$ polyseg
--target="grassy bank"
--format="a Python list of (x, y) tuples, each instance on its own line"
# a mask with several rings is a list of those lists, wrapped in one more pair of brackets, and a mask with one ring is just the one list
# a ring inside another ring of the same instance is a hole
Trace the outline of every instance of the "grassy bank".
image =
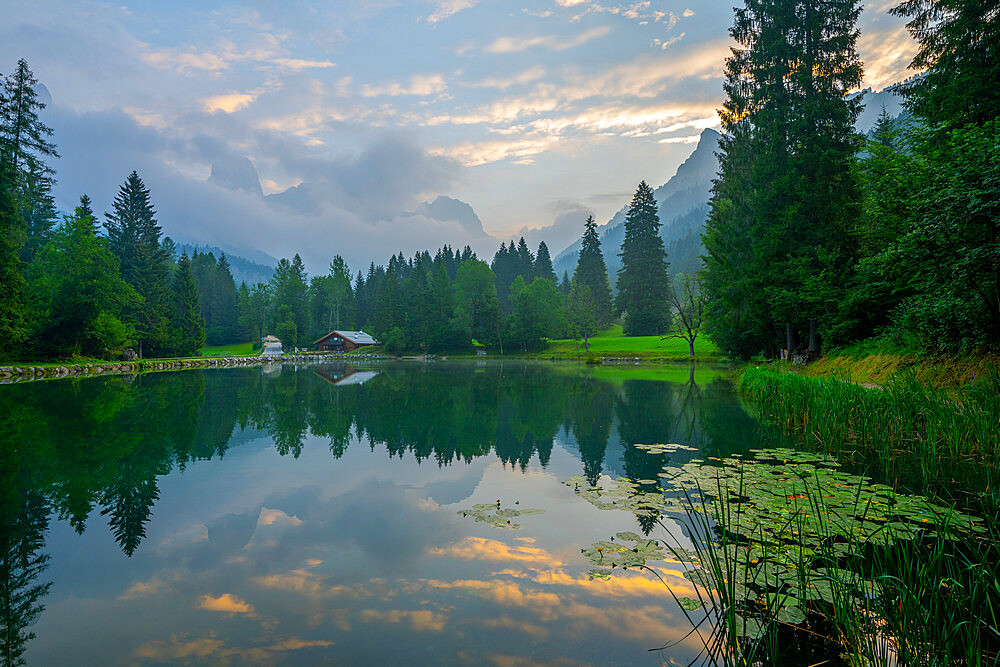
[(910, 374), (922, 382), (933, 386), (955, 388), (972, 382), (1000, 370), (1000, 357), (987, 355), (959, 357), (932, 356), (879, 341), (875, 339), (837, 350), (797, 370), (800, 374), (811, 377), (835, 377), (862, 384), (884, 385), (902, 373)]
[(200, 356), (205, 357), (245, 356), (256, 354), (252, 342), (242, 342), (240, 343), (232, 343), (216, 346), (205, 346), (200, 351)]
[[(663, 339), (659, 336), (624, 336), (621, 325), (616, 325), (589, 339), (589, 356), (598, 358), (637, 358), (643, 361), (690, 361), (688, 345), (686, 341), (678, 338)], [(582, 342), (571, 339), (551, 340), (545, 349), (529, 356), (541, 358), (574, 359), (586, 358), (588, 354), (584, 351)], [(695, 343), (695, 361), (716, 361), (722, 359), (724, 355), (707, 337), (699, 337)]]

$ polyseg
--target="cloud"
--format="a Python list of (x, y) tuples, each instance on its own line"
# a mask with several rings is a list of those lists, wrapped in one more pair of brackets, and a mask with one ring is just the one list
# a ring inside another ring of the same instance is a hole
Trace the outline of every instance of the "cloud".
[(437, 23), (449, 17), (462, 10), (474, 7), (479, 0), (439, 0), (436, 4), (436, 9), (425, 19), (428, 23), (433, 24)]
[(167, 584), (160, 579), (155, 577), (147, 581), (135, 581), (123, 594), (118, 597), (119, 600), (135, 600), (140, 599), (154, 595), (161, 591)]
[(142, 56), (143, 62), (158, 69), (171, 69), (180, 74), (193, 70), (219, 71), (226, 68), (230, 65), (224, 58), (216, 54), (204, 52), (200, 53), (192, 50), (182, 50), (174, 48), (168, 48), (148, 52)]
[(701, 134), (694, 134), (694, 135), (674, 137), (665, 138), (658, 140), (658, 143), (663, 144), (691, 144), (698, 143)]
[(441, 74), (432, 74), (428, 75), (414, 75), (404, 84), (395, 82), (379, 85), (362, 85), (362, 95), (366, 97), (389, 96), (426, 96), (440, 93), (446, 90), (447, 86)]
[(468, 85), (473, 87), (490, 88), (494, 88), (500, 90), (505, 90), (513, 86), (529, 84), (545, 77), (546, 75), (546, 70), (542, 65), (537, 65), (514, 75), (507, 77), (492, 77), (486, 78)]
[(314, 69), (320, 69), (336, 67), (336, 63), (329, 61), (322, 61), (293, 58), (285, 58), (281, 57), (270, 60), (275, 64), (291, 70)]
[(557, 35), (529, 36), (506, 36), (498, 38), (482, 49), (487, 53), (497, 54), (516, 53), (525, 51), (535, 48), (543, 48), (556, 51), (560, 51), (574, 48), (609, 34), (612, 29), (608, 26), (599, 26), (569, 37)]
[(863, 32), (858, 42), (858, 49), (865, 64), (865, 85), (878, 89), (903, 80), (914, 73), (907, 69), (917, 50), (915, 42), (903, 25), (889, 32)]
[(559, 137), (541, 137), (528, 139), (494, 140), (475, 143), (470, 142), (432, 150), (432, 154), (444, 156), (458, 161), (466, 166), (476, 166), (507, 159), (519, 164), (531, 164), (534, 157), (550, 148), (559, 141)]
[(258, 98), (258, 94), (254, 93), (229, 93), (210, 97), (203, 100), (203, 107), (205, 111), (211, 113), (221, 111), (227, 113), (231, 113), (246, 108)]

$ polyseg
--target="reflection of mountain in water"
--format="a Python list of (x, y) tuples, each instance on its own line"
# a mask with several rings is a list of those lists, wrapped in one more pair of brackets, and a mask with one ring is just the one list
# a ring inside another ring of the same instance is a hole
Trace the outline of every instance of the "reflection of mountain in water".
[[(282, 367), (270, 375), (255, 369), (154, 374), (132, 378), (104, 378), (4, 386), (0, 412), (0, 554), (0, 587), (21, 596), (2, 607), (3, 662), (16, 662), (47, 588), (37, 581), (46, 563), (42, 550), (49, 517), (53, 512), (82, 533), (94, 511), (104, 516), (125, 555), (139, 549), (159, 495), (158, 478), (195, 461), (222, 457), (228, 450), (267, 437), (280, 454), (298, 457), (308, 435), (328, 440), (331, 457), (340, 458), (350, 446), (365, 442), (369, 448), (384, 447), (390, 457), (409, 455), (445, 466), (494, 454), (505, 463), (524, 469), (533, 459), (546, 466), (556, 445), (579, 457), (582, 472), (594, 482), (602, 474), (654, 480), (665, 459), (631, 447), (632, 443), (681, 442), (718, 455), (752, 442), (759, 427), (738, 406), (727, 383), (674, 383), (621, 379), (609, 382), (588, 371), (532, 364), (468, 364), (392, 365), (379, 372), (346, 366)], [(433, 492), (445, 503), (463, 490), (445, 485)]]

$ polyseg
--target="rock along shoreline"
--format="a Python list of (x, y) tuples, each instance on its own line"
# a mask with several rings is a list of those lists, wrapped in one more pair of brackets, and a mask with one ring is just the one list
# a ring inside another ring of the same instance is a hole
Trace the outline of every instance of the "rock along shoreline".
[(369, 361), (385, 358), (380, 355), (356, 355), (352, 356), (307, 354), (302, 353), (277, 356), (267, 356), (255, 355), (236, 357), (223, 357), (121, 361), (80, 364), (69, 364), (45, 367), (28, 365), (0, 366), (0, 384), (7, 384), (52, 379), (114, 375), (131, 375), (165, 371), (214, 368), (228, 368), (276, 365), (286, 363), (327, 361), (342, 363), (346, 361)]

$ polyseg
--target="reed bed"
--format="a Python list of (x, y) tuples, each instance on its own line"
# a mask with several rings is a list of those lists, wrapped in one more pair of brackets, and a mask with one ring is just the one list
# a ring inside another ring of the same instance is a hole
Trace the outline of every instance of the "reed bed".
[(741, 394), (751, 400), (751, 410), (788, 431), (800, 433), (807, 447), (874, 469), (878, 476), (899, 482), (917, 492), (990, 493), (1000, 473), (1000, 376), (994, 374), (948, 393), (921, 382), (913, 374), (901, 374), (882, 387), (864, 387), (839, 378), (812, 378), (761, 368), (744, 370), (736, 384)]
[[(946, 665), (1000, 665), (1000, 488), (1000, 376), (992, 374), (964, 387), (947, 391), (934, 388), (908, 373), (897, 376), (881, 387), (864, 387), (839, 378), (811, 378), (769, 369), (751, 368), (741, 373), (736, 386), (750, 402), (749, 408), (763, 418), (801, 437), (806, 448), (824, 452), (898, 488), (933, 496), (953, 506), (965, 508), (981, 517), (982, 532), (951, 531), (947, 517), (920, 537), (878, 545), (862, 530), (850, 536), (860, 557), (836, 560), (837, 567), (823, 570), (837, 574), (830, 583), (839, 594), (825, 612), (828, 631), (846, 651), (841, 657), (851, 664)], [(727, 525), (739, 511), (715, 507), (711, 514), (719, 532), (729, 532)], [(826, 557), (816, 551), (801, 563), (804, 570), (814, 570)]]

